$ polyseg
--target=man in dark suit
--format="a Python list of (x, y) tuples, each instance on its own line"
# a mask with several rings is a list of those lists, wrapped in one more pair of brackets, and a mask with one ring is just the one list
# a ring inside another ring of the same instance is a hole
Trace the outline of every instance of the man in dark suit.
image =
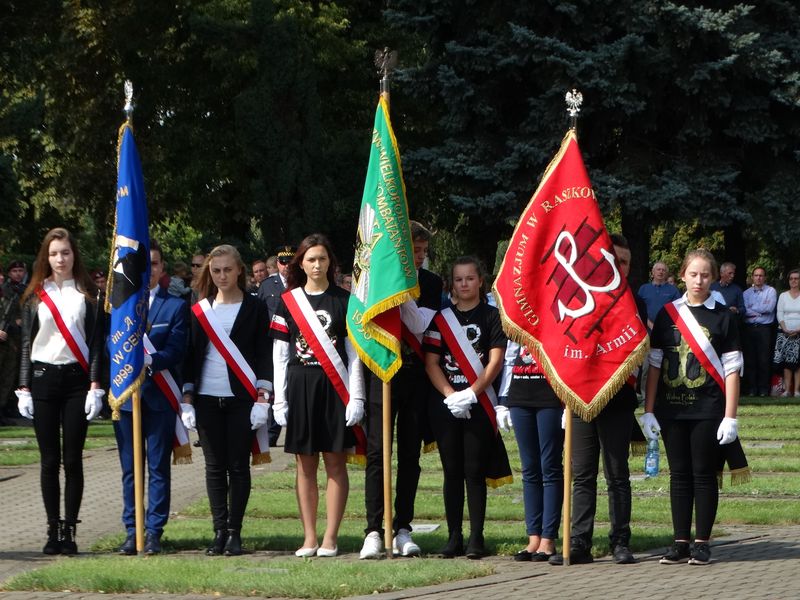
[[(170, 464), (176, 421), (176, 413), (167, 398), (153, 380), (152, 374), (166, 369), (171, 373), (180, 389), (179, 367), (182, 363), (187, 343), (187, 306), (185, 301), (170, 294), (157, 284), (165, 269), (160, 246), (151, 240), (150, 306), (148, 316), (147, 335), (156, 351), (145, 356), (147, 375), (141, 387), (141, 413), (142, 433), (146, 450), (148, 490), (145, 523), (146, 536), (144, 550), (147, 555), (161, 553), (160, 539), (169, 515), (170, 497)], [(126, 540), (119, 550), (119, 554), (136, 555), (135, 524), (132, 408), (130, 399), (120, 409), (121, 418), (114, 425), (122, 470), (123, 506), (122, 520), (127, 532)]]
[[(276, 249), (278, 272), (265, 279), (261, 284), (258, 290), (258, 298), (267, 304), (268, 312), (268, 318), (271, 320), (280, 302), (280, 296), (286, 289), (286, 277), (289, 264), (295, 256), (296, 248), (289, 245), (283, 245)], [(271, 420), (269, 430), (269, 444), (273, 447), (277, 445), (277, 441), (282, 427), (276, 423), (274, 419), (270, 416)]]
[[(431, 233), (417, 221), (410, 221), (415, 266), (418, 270), (420, 296), (416, 303), (408, 302), (400, 307), (403, 330), (402, 366), (391, 381), (392, 425), (397, 419), (397, 466), (393, 528), (393, 554), (403, 556), (418, 556), (421, 548), (411, 538), (411, 523), (413, 519), (415, 499), (421, 471), (419, 461), (423, 438), (428, 430), (426, 406), (431, 385), (426, 373), (419, 343), (422, 334), (441, 305), (442, 279), (422, 266), (427, 256)], [(380, 557), (383, 546), (384, 501), (383, 496), (383, 428), (382, 381), (365, 369), (369, 388), (366, 414), (367, 432), (367, 463), (365, 473), (365, 502), (367, 517), (366, 535), (360, 554), (360, 559), (376, 559)]]

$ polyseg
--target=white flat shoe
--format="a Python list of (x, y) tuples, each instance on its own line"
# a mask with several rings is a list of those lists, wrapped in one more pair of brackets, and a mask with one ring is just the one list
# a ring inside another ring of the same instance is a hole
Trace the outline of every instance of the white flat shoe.
[(302, 558), (312, 557), (316, 555), (319, 548), (316, 544), (314, 547), (303, 547), (299, 549), (295, 552), (295, 556)]
[(316, 551), (316, 557), (336, 557), (338, 554), (338, 546), (332, 549), (328, 549), (323, 547), (319, 547)]

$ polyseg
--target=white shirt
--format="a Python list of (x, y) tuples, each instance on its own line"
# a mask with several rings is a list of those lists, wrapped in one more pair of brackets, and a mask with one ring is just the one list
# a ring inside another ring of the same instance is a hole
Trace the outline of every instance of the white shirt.
[[(207, 347), (197, 394), (219, 397), (230, 397), (234, 395), (229, 381), (226, 361), (213, 344), (209, 342)], [(223, 328), (229, 336), (242, 303), (238, 303), (224, 304), (216, 303), (212, 305), (212, 309)]]
[(792, 331), (800, 329), (800, 296), (793, 299), (788, 291), (780, 294), (777, 304), (777, 316), (779, 323), (783, 323), (787, 330)]
[[(58, 328), (50, 310), (44, 302), (40, 302), (37, 311), (39, 329), (31, 345), (31, 361), (57, 365), (73, 364), (78, 362)], [(74, 279), (63, 281), (60, 289), (52, 280), (45, 281), (43, 285), (45, 290), (51, 297), (58, 308), (62, 318), (68, 327), (74, 325), (82, 336), (86, 338), (85, 323), (85, 295), (77, 289)]]

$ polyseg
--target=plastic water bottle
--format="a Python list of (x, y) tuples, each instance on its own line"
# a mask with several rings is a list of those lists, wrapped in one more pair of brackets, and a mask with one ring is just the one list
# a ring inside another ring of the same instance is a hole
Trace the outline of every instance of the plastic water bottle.
[(645, 476), (648, 478), (657, 476), (659, 472), (659, 444), (657, 439), (651, 440), (648, 441), (644, 465)]

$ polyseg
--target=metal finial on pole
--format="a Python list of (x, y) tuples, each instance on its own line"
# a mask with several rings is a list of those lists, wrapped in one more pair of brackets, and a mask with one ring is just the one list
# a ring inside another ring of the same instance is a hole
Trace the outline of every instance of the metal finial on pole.
[(134, 108), (133, 101), (133, 85), (130, 80), (126, 80), (124, 84), (125, 100), (125, 104), (123, 109), (125, 113), (127, 121), (130, 123), (132, 122), (132, 117)]
[(577, 119), (583, 101), (583, 97), (581, 93), (575, 89), (572, 90), (567, 92), (565, 96), (565, 101), (567, 105), (567, 111), (570, 118), (570, 129), (576, 129)]
[(390, 51), (387, 46), (382, 50), (375, 51), (374, 63), (378, 70), (378, 74), (381, 75), (380, 86), (380, 94), (388, 99), (389, 95), (389, 83), (390, 77), (397, 65), (398, 60), (397, 55), (397, 51)]

